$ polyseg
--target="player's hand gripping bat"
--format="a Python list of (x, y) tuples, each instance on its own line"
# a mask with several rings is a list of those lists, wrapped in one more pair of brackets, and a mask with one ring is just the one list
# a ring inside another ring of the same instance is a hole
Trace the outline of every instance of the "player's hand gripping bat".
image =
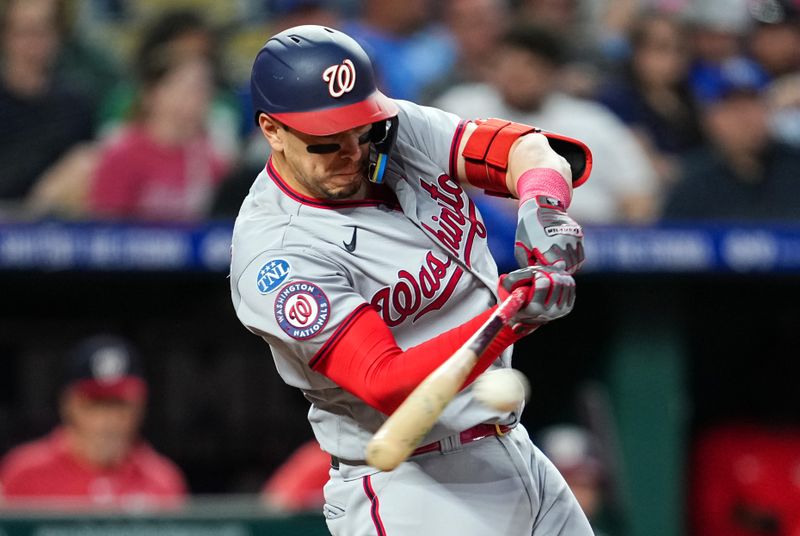
[(500, 331), (521, 308), (526, 303), (526, 289), (518, 288), (511, 292), (479, 330), (450, 357), (420, 383), (379, 429), (367, 445), (366, 458), (368, 464), (383, 471), (391, 471), (408, 458), (436, 422), (446, 406), (455, 396), (483, 353)]

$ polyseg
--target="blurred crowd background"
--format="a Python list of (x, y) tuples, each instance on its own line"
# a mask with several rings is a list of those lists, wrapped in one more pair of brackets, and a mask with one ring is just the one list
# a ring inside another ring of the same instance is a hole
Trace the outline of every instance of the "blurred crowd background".
[[(249, 70), (256, 53), (271, 33), (309, 22), (337, 27), (355, 37), (371, 55), (381, 88), (387, 95), (445, 109), (466, 118), (502, 117), (581, 139), (594, 151), (593, 178), (577, 192), (570, 212), (582, 225), (657, 225), (664, 222), (761, 222), (771, 224), (800, 223), (800, 0), (173, 0), (0, 0), (0, 222), (101, 221), (185, 224), (233, 220), (251, 184), (267, 160), (269, 148), (254, 124), (249, 94)], [(184, 273), (158, 276), (94, 274), (90, 277), (0, 275), (5, 291), (0, 341), (0, 490), (5, 501), (87, 493), (95, 505), (109, 504), (128, 493), (141, 503), (176, 505), (190, 493), (261, 493), (274, 509), (318, 509), (327, 458), (311, 443), (302, 396), (286, 389), (272, 371), (265, 346), (237, 325), (223, 285), (210, 294), (205, 276)], [(693, 389), (725, 399), (695, 419), (682, 482), (685, 518), (676, 523), (699, 535), (800, 535), (800, 421), (797, 403), (783, 404), (789, 387), (770, 383), (798, 369), (776, 365), (773, 376), (757, 378), (775, 398), (748, 406), (744, 387), (708, 392), (722, 359), (758, 351), (796, 360), (797, 319), (781, 308), (764, 341), (717, 344), (690, 329), (693, 355), (703, 355), (693, 373)], [(569, 408), (581, 381), (602, 376), (587, 343), (576, 342), (574, 365), (582, 372), (549, 385), (535, 384), (548, 404), (528, 410), (543, 448), (558, 462), (603, 534), (625, 534), (625, 501), (609, 490), (622, 461), (608, 454), (614, 442), (568, 420), (578, 412), (554, 408), (567, 385)], [(514, 203), (477, 195), (486, 220), (498, 228), (515, 227)], [(700, 298), (686, 303), (697, 323), (718, 313)], [(770, 288), (770, 292), (798, 294), (795, 278)], [(618, 298), (590, 287), (586, 301)], [(727, 379), (753, 371), (738, 361), (738, 371), (722, 370)], [(104, 331), (121, 333), (130, 340), (89, 337)], [(568, 365), (549, 364), (547, 373), (569, 375)], [(94, 461), (85, 466), (64, 460), (65, 453)], [(747, 281), (750, 294), (768, 293), (757, 282)], [(156, 447), (137, 439), (141, 423)], [(103, 391), (109, 377), (116, 390)], [(42, 293), (31, 301), (30, 288)]]
[[(582, 139), (593, 149), (596, 163), (592, 179), (573, 206), (575, 218), (586, 224), (620, 222), (645, 223), (663, 219), (797, 219), (797, 149), (800, 144), (800, 9), (794, 0), (384, 0), (241, 0), (230, 2), (121, 0), (3, 1), (2, 6), (2, 72), (0, 78), (0, 196), (3, 211), (22, 218), (44, 216), (185, 221), (235, 216), (239, 203), (266, 158), (268, 147), (255, 127), (248, 92), (251, 60), (268, 35), (293, 25), (316, 22), (341, 28), (361, 41), (373, 59), (382, 88), (389, 96), (437, 106), (467, 118), (500, 116)], [(485, 210), (503, 210), (502, 205), (490, 204)]]

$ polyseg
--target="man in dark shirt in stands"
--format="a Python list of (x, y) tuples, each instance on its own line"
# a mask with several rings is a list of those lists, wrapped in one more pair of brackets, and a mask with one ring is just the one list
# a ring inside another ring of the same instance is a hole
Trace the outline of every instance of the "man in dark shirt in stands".
[(708, 146), (686, 157), (682, 179), (672, 191), (664, 210), (664, 219), (721, 220), (800, 220), (800, 151), (773, 140), (769, 132), (767, 106), (762, 94), (764, 84), (756, 66), (740, 57), (721, 65), (716, 83), (702, 96), (703, 104), (702, 120), (709, 140)]
[(41, 175), (66, 154), (71, 147), (90, 138), (92, 134), (92, 110), (87, 100), (62, 85), (54, 76), (55, 64), (62, 38), (60, 27), (63, 17), (59, 0), (0, 0), (0, 203), (18, 201), (25, 198)]

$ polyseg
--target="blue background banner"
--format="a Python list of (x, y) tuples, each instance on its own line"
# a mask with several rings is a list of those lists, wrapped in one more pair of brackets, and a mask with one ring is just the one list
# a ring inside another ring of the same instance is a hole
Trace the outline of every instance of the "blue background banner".
[[(47, 221), (32, 223), (0, 223), (0, 270), (187, 271), (228, 272), (232, 226), (230, 222), (207, 223), (197, 226), (67, 222)], [(608, 226), (585, 228), (586, 263), (581, 273), (624, 273), (783, 272), (800, 273), (800, 225), (738, 225), (663, 225), (655, 227), (630, 227)], [(501, 270), (506, 271), (515, 267), (512, 248), (514, 233), (490, 228), (491, 246)]]

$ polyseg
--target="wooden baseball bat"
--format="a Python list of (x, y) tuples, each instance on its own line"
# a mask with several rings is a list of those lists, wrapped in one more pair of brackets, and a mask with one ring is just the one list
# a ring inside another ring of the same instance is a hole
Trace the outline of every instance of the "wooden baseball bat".
[(422, 381), (384, 423), (369, 442), (366, 449), (366, 460), (369, 465), (385, 471), (391, 471), (408, 458), (436, 422), (446, 406), (455, 396), (483, 353), (502, 328), (522, 306), (525, 300), (525, 289), (516, 289), (505, 299), (480, 329), (450, 357)]

